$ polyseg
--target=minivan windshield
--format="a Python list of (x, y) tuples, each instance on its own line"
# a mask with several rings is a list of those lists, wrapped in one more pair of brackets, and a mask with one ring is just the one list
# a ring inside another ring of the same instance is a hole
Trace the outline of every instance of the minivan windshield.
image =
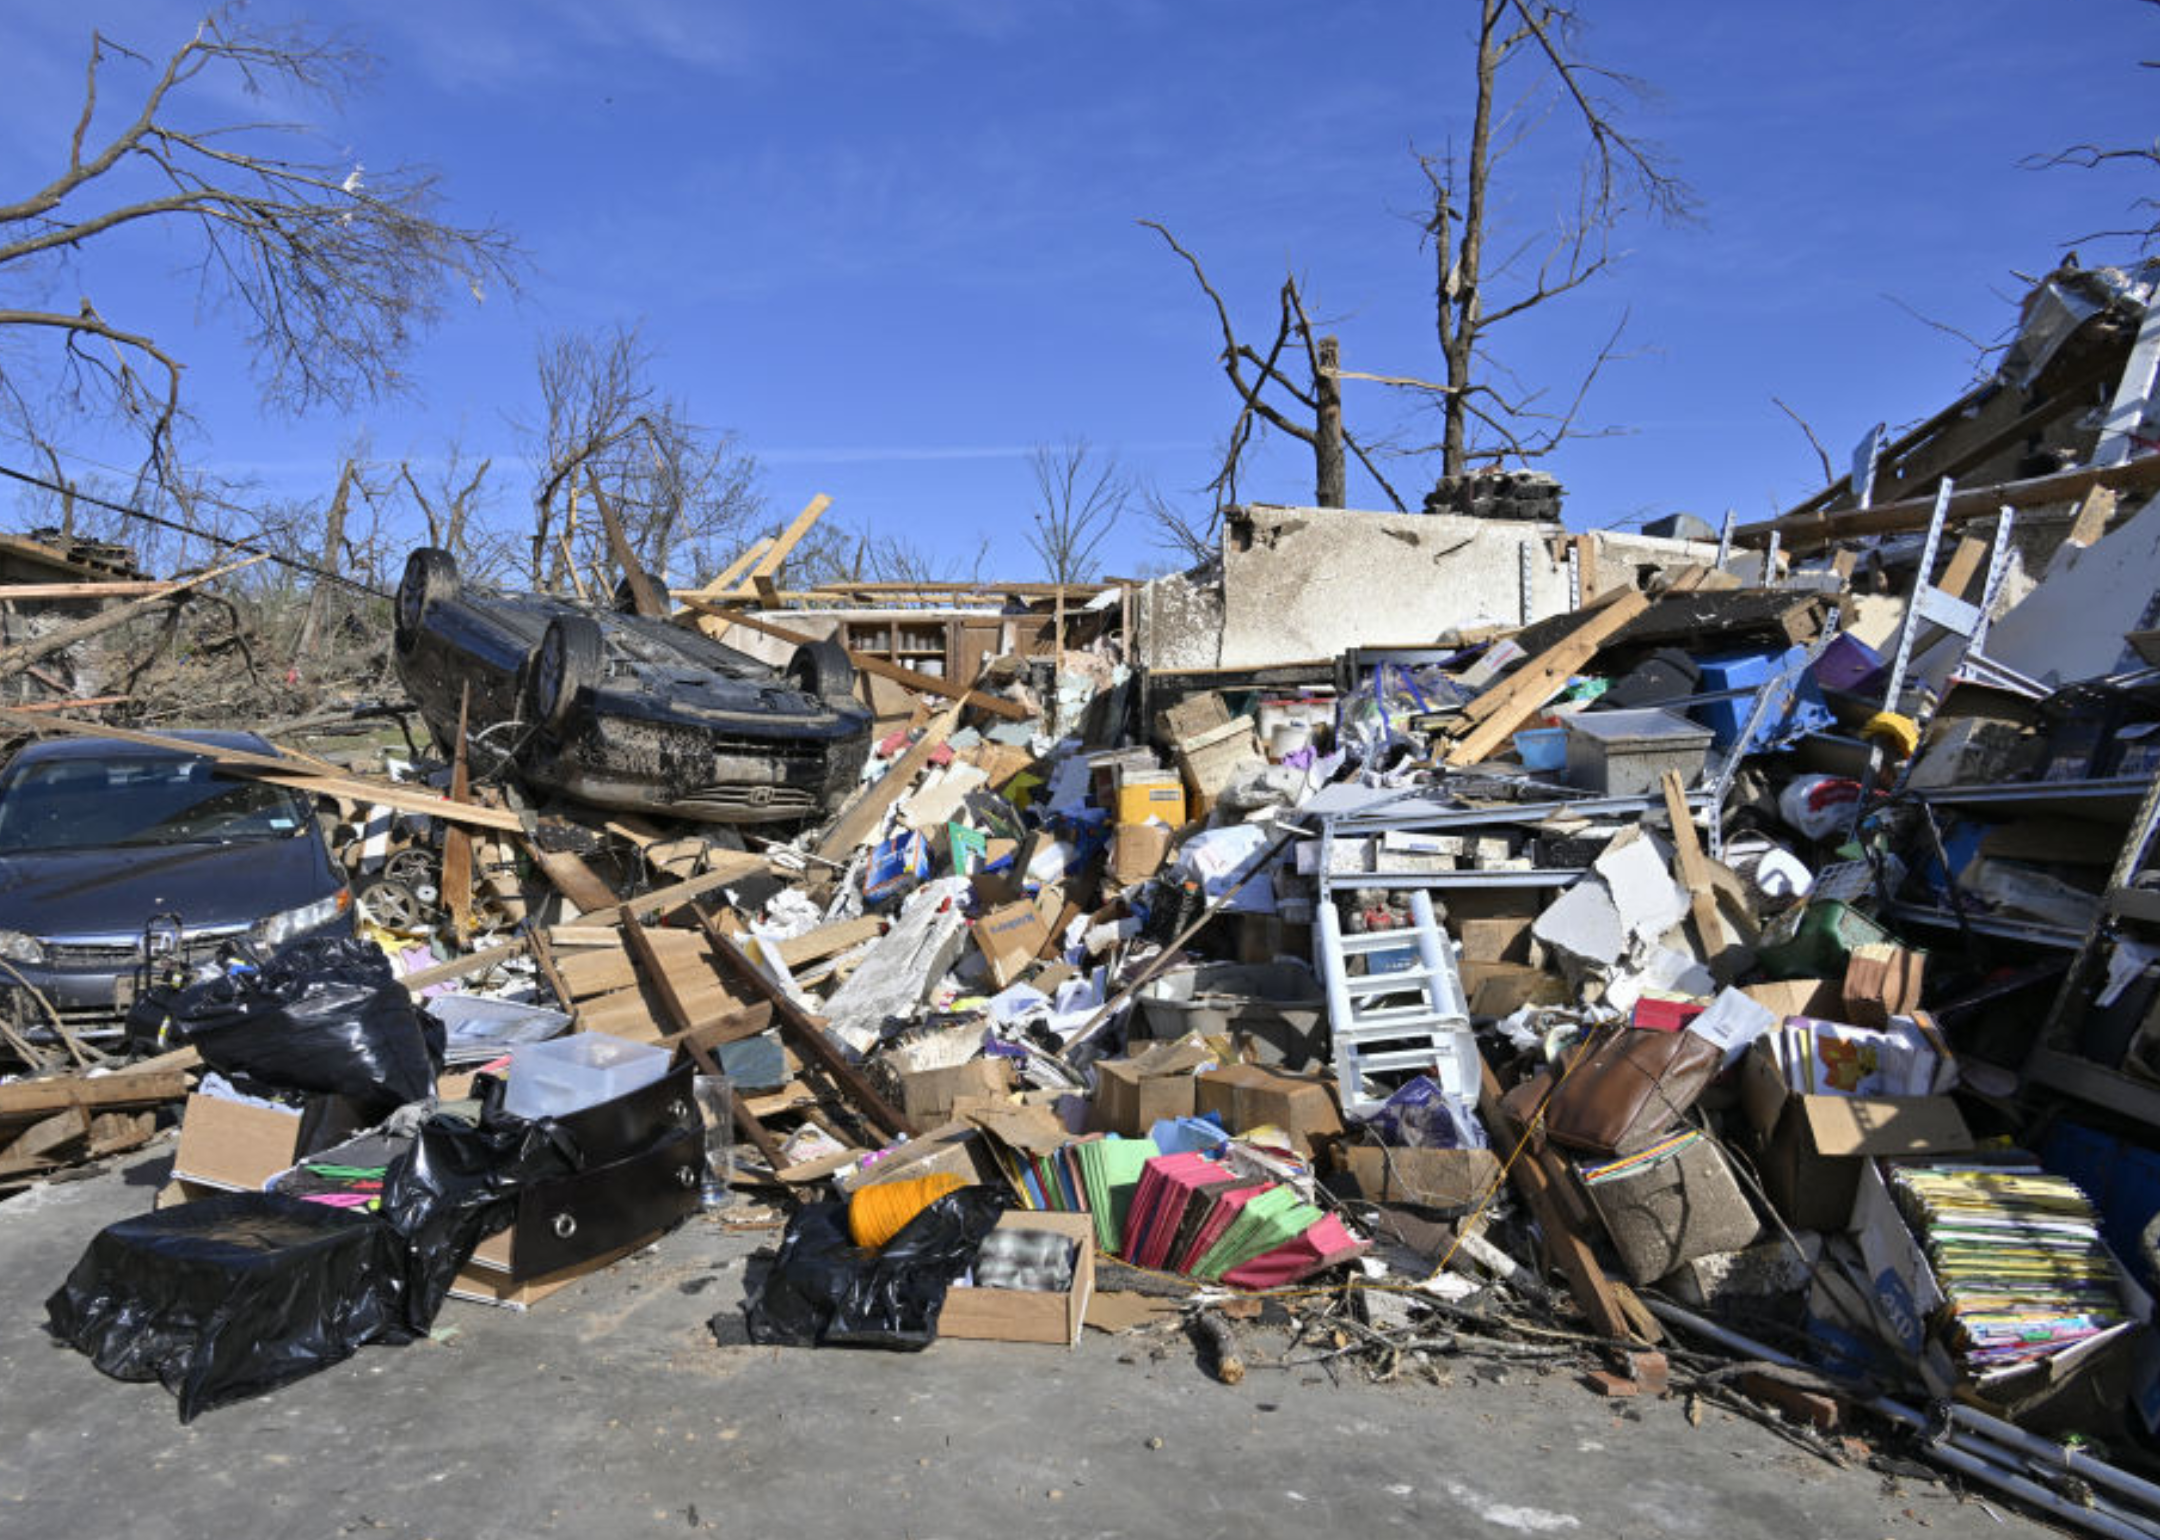
[(40, 851), (274, 840), (294, 836), (312, 816), (307, 801), (294, 790), (259, 781), (215, 774), (209, 760), (119, 756), (115, 758), (50, 760), (21, 767), (0, 783), (0, 855)]

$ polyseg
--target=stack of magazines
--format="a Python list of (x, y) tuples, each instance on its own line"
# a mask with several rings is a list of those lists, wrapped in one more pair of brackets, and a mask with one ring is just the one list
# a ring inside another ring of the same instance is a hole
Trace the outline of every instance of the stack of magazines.
[(2030, 1166), (1936, 1166), (1892, 1167), (1889, 1176), (1901, 1210), (1922, 1243), (1951, 1314), (1951, 1344), (1972, 1374), (1981, 1375), (2057, 1353), (2125, 1322), (2114, 1260), (2102, 1244), (2093, 1206), (2073, 1183)]

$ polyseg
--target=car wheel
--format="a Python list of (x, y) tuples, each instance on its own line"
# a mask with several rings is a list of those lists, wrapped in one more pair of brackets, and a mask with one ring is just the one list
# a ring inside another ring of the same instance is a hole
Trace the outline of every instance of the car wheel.
[(410, 554), (396, 595), (395, 606), (395, 637), (401, 649), (409, 650), (419, 635), (429, 609), (454, 597), (459, 587), (459, 575), (455, 560), (446, 550), (423, 546)]
[(598, 624), (583, 616), (559, 616), (551, 620), (527, 672), (533, 717), (550, 730), (558, 731), (568, 723), (581, 693), (599, 686), (602, 670), (602, 636)]
[(804, 693), (822, 699), (839, 699), (853, 696), (856, 670), (844, 648), (834, 641), (822, 640), (801, 645), (790, 658), (785, 671), (788, 682)]

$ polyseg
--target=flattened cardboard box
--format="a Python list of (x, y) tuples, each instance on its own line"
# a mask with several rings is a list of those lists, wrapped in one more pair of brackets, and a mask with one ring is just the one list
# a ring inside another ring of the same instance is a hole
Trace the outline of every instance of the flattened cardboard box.
[(941, 1069), (905, 1072), (899, 1075), (901, 1108), (908, 1118), (921, 1126), (944, 1122), (952, 1116), (956, 1101), (962, 1098), (989, 1097), (1002, 1099), (1014, 1089), (1010, 1060), (989, 1057)]
[(1013, 1342), (1035, 1342), (1076, 1347), (1094, 1290), (1094, 1232), (1092, 1215), (1016, 1210), (1002, 1215), (997, 1228), (1024, 1231), (1049, 1231), (1076, 1242), (1073, 1284), (1064, 1293), (957, 1286), (949, 1289), (938, 1320), (940, 1337)]

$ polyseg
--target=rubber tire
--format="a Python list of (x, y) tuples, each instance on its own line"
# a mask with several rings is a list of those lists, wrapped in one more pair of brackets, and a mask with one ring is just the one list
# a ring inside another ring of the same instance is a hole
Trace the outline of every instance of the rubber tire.
[(421, 546), (410, 553), (395, 598), (394, 636), (400, 649), (409, 651), (418, 636), (430, 609), (453, 598), (459, 590), (460, 578), (455, 558), (446, 550)]
[(855, 688), (856, 670), (845, 649), (838, 643), (828, 639), (802, 644), (791, 656), (785, 670), (789, 683), (804, 693), (820, 699), (835, 700), (852, 697)]
[(559, 732), (570, 722), (581, 696), (599, 686), (603, 671), (603, 640), (599, 624), (585, 616), (556, 616), (550, 623), (527, 668), (528, 694), (533, 717), (550, 731)]

